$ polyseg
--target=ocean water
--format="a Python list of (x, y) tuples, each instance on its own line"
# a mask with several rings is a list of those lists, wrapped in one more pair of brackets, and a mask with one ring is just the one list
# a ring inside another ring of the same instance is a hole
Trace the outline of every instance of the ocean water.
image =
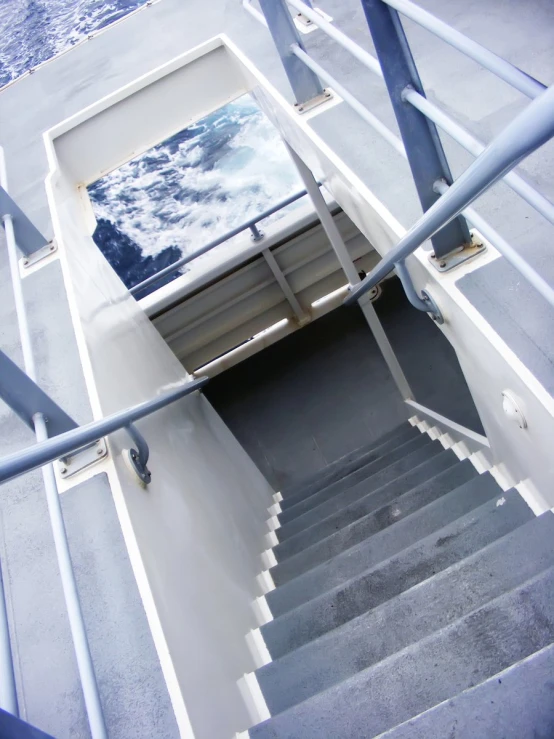
[[(127, 285), (132, 286), (186, 254), (191, 253), (300, 189), (300, 179), (275, 129), (250, 96), (246, 95), (220, 109), (103, 178), (88, 189), (98, 222), (95, 240)], [(194, 269), (201, 262), (218, 258), (239, 236), (228, 241), (184, 268), (188, 270)], [(264, 225), (280, 218), (298, 206), (298, 201), (266, 219)]]
[[(89, 192), (98, 223), (94, 239), (129, 288), (160, 269), (202, 246), (299, 189), (302, 185), (277, 133), (250, 96), (244, 96), (210, 115), (108, 175), (90, 187)], [(143, 0), (0, 0), (0, 86), (75, 44), (92, 32), (108, 25), (144, 4)], [(275, 221), (298, 204), (270, 217)], [(227, 242), (218, 247), (218, 255), (229, 246)], [(195, 262), (184, 269), (195, 269)]]

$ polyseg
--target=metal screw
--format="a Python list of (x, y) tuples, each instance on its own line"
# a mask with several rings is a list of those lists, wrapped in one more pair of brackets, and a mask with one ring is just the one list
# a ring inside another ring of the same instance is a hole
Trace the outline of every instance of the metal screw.
[(27, 259), (23, 259), (23, 264), (24, 266), (28, 266), (29, 262), (29, 260)]
[(54, 245), (50, 245), (49, 247), (49, 251), (52, 252), (55, 250), (55, 246)]
[(446, 263), (445, 261), (441, 261), (439, 264), (439, 265), (441, 268), (445, 268), (446, 267)]
[(67, 468), (62, 466), (60, 470), (61, 474), (65, 474), (67, 472)]
[(97, 455), (99, 455), (99, 456), (103, 454), (103, 450), (102, 447), (99, 447), (97, 450)]

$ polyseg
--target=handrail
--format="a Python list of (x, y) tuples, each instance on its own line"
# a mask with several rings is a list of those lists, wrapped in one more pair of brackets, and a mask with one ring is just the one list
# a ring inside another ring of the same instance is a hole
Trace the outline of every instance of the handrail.
[(352, 303), (373, 287), (391, 271), (395, 264), (415, 251), (419, 246), (471, 204), (474, 200), (526, 157), (554, 135), (554, 85), (532, 102), (488, 145), (484, 151), (454, 183), (449, 189), (417, 222), (387, 255), (351, 293), (344, 302)]
[[(107, 732), (102, 704), (99, 693), (96, 677), (70, 554), (68, 540), (54, 470), (52, 464), (47, 464), (41, 469), (47, 506), (72, 640), (92, 739), (107, 739)], [(16, 313), (27, 380), (31, 383), (36, 383), (37, 375), (26, 308), (19, 270), (17, 248), (17, 238), (11, 213), (4, 213), (2, 219), (6, 234), (6, 241)], [(48, 436), (45, 418), (38, 406), (31, 418), (36, 438), (39, 443)], [(7, 176), (3, 151), (0, 149), (0, 183), (7, 193)], [(4, 650), (1, 654), (3, 676), (9, 677), (11, 655)], [(10, 689), (16, 692), (15, 683)], [(2, 645), (9, 648), (9, 642)]]
[(485, 47), (469, 38), (429, 12), (409, 0), (382, 0), (388, 5), (429, 31), (469, 57), (527, 96), (533, 99), (537, 97), (546, 89), (545, 85)]
[(207, 253), (226, 241), (244, 231), (256, 226), (257, 223), (300, 199), (306, 195), (306, 190), (300, 190), (276, 204), (246, 221), (192, 253), (183, 257), (130, 289), (130, 293), (134, 295), (148, 287), (167, 275), (171, 274), (190, 262)]
[[(436, 105), (414, 90), (408, 89), (403, 92), (403, 99), (415, 107), (449, 135), (459, 144), (469, 152), (477, 157), (484, 151), (486, 145), (474, 136), (462, 126), (453, 120)], [(554, 204), (516, 173), (511, 171), (503, 177), (503, 182), (509, 187), (551, 223), (554, 224)]]
[(202, 388), (208, 381), (208, 377), (203, 377), (191, 381), (173, 390), (158, 397), (118, 412), (43, 441), (33, 446), (6, 456), (0, 459), (0, 484), (71, 453), (93, 442), (101, 437), (127, 427), (132, 423)]
[[(330, 74), (307, 53), (298, 47), (293, 45), (292, 52), (300, 59), (325, 82), (336, 91), (338, 95), (394, 148), (397, 152), (406, 158), (406, 152), (401, 140), (380, 121)], [(415, 90), (406, 88), (402, 96), (405, 101), (409, 103), (446, 132), (458, 143), (473, 155), (478, 156), (487, 146), (470, 133), (437, 106)], [(516, 173), (510, 173), (504, 179), (506, 184), (551, 223), (554, 224), (554, 204)], [(356, 57), (370, 70), (382, 78), (382, 72), (378, 61), (370, 54), (356, 45), (353, 41), (336, 29), (316, 12), (313, 15), (313, 22), (329, 36), (339, 41), (341, 45)], [(304, 3), (300, 0), (287, 0), (288, 4), (304, 13)], [(535, 81), (542, 92), (547, 87)], [(525, 79), (530, 80), (534, 79), (521, 72)], [(476, 44), (483, 52), (489, 51)], [(435, 18), (437, 22), (450, 27)], [(502, 60), (491, 52), (496, 59)]]
[(400, 138), (396, 135), (361, 103), (329, 73), (307, 53), (297, 45), (293, 45), (290, 50), (313, 71), (347, 103), (364, 120), (378, 133), (402, 156), (406, 158), (406, 153), (405, 148)]
[[(480, 215), (473, 208), (467, 207), (461, 213), (528, 281), (548, 302), (554, 306), (554, 290), (524, 258)], [(388, 129), (369, 111), (303, 50), (293, 47), (292, 51), (341, 96), (360, 116), (389, 142), (398, 153), (406, 159), (407, 155), (401, 139)], [(417, 107), (476, 157), (487, 147), (479, 141), (452, 120), (436, 106), (414, 90), (406, 90), (404, 94), (406, 100)], [(516, 174), (512, 172), (504, 176), (503, 181), (522, 197), (549, 221), (554, 223), (554, 207), (552, 203)], [(436, 182), (434, 188), (443, 195), (450, 187), (444, 182)], [(403, 282), (405, 290), (407, 283)], [(384, 136), (383, 129), (387, 132)], [(405, 269), (402, 274), (407, 274)]]
[(345, 34), (339, 30), (323, 17), (300, 0), (287, 0), (288, 5), (293, 7), (304, 15), (316, 25), (316, 26), (349, 52), (365, 66), (379, 76), (384, 77), (378, 60), (353, 41)]
[[(547, 88), (541, 83), (480, 45), (466, 37), (408, 0), (382, 0), (411, 18), (484, 66), (529, 96), (535, 98)], [(481, 216), (472, 208), (466, 205), (461, 212), (467, 219), (522, 275), (550, 304), (554, 306), (554, 290), (524, 258)], [(404, 143), (301, 47), (293, 44), (291, 51), (328, 85), (365, 121), (376, 131), (403, 157), (408, 158)], [(402, 99), (414, 107), (427, 118), (442, 129), (476, 158), (488, 147), (415, 89), (408, 87), (402, 92)], [(310, 19), (312, 23), (347, 50), (371, 71), (383, 78), (381, 66), (378, 60), (359, 46), (301, 0), (286, 0), (287, 4)], [(554, 224), (554, 204), (516, 173), (508, 172), (503, 175), (504, 182), (548, 221)], [(443, 195), (450, 187), (445, 181), (435, 181), (432, 189)], [(387, 255), (388, 266), (376, 267), (380, 274), (391, 272), (396, 265)], [(243, 0), (244, 7), (251, 12), (250, 0)], [(375, 285), (376, 281), (372, 273), (365, 279)], [(262, 18), (261, 13), (252, 13), (258, 20)]]
[[(502, 255), (550, 304), (554, 307), (554, 290), (549, 284), (521, 255), (514, 247), (510, 244), (479, 214), (471, 207), (466, 207), (462, 212), (470, 224), (474, 226), (484, 238), (492, 244)], [(440, 194), (444, 194), (450, 187), (444, 182), (436, 182), (435, 187)]]

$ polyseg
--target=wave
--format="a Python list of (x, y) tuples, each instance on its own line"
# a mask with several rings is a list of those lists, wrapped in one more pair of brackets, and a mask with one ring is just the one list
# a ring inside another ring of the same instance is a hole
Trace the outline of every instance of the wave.
[[(125, 283), (132, 286), (167, 264), (211, 241), (300, 188), (300, 181), (277, 132), (250, 96), (246, 95), (218, 110), (111, 173), (89, 187), (89, 193), (98, 224), (94, 237), (96, 242)], [(142, 5), (144, 0), (11, 0), (0, 4), (0, 85), (73, 45), (90, 33), (115, 21)], [(274, 222), (295, 207), (296, 203), (270, 217)], [(219, 253), (229, 246), (230, 241), (217, 248)], [(213, 253), (199, 259), (214, 259)]]

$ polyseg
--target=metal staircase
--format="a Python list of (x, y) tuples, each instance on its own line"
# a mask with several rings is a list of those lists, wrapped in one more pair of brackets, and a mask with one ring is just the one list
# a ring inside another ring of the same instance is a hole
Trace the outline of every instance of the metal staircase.
[(272, 659), (255, 674), (272, 718), (249, 730), (251, 739), (324, 739), (372, 737), (539, 737), (553, 736), (554, 716), (551, 675), (554, 664), (554, 556), (554, 517), (550, 511), (536, 517), (515, 489), (503, 491), (488, 471), (480, 475), (468, 459), (460, 461), (454, 452), (407, 424), (382, 437), (377, 443), (347, 455), (298, 485), (284, 491), (274, 552), (278, 563), (270, 571), (276, 588), (265, 595), (273, 618), (260, 629)]

